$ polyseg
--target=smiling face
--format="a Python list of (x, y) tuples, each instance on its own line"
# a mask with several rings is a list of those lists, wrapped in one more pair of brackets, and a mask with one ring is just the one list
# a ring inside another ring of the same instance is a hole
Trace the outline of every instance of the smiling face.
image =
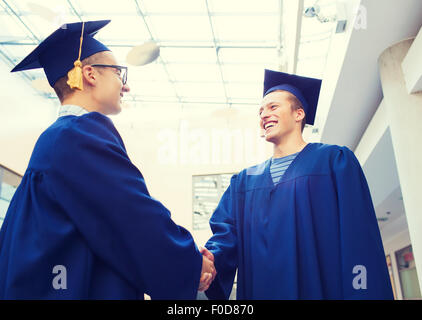
[(305, 115), (305, 114), (302, 108), (293, 108), (294, 97), (290, 92), (278, 90), (266, 95), (263, 100), (259, 111), (260, 119), (260, 125), (263, 130), (265, 130), (265, 140), (277, 144), (281, 142), (286, 137), (293, 133), (301, 133), (302, 121)]
[[(121, 111), (122, 103), (122, 99), (125, 92), (131, 91), (127, 84), (123, 85), (120, 73), (116, 68), (108, 67), (94, 67), (97, 71), (98, 80), (96, 83), (95, 89), (93, 93), (93, 97), (101, 108), (102, 113), (107, 114), (116, 114)], [(105, 52), (101, 52), (101, 57), (96, 64), (118, 65), (117, 61), (111, 51), (107, 51)]]

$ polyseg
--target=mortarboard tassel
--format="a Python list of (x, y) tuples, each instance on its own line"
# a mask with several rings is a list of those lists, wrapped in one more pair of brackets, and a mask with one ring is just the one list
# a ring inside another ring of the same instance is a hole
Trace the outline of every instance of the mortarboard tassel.
[(83, 90), (82, 68), (82, 63), (80, 60), (82, 45), (84, 29), (84, 21), (82, 24), (82, 31), (80, 39), (80, 45), (78, 58), (74, 63), (74, 68), (71, 69), (68, 73), (68, 79), (67, 83), (70, 87), (72, 89), (77, 88), (75, 89)]

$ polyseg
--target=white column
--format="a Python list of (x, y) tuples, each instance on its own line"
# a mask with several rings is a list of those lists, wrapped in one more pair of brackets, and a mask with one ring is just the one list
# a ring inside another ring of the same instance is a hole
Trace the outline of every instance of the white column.
[(406, 87), (404, 76), (402, 68), (402, 63), (408, 52), (413, 42), (413, 39), (408, 39), (393, 45), (385, 50), (380, 56), (378, 61), (381, 80), (388, 120), (390, 127), (392, 139), (406, 214), (410, 236), (412, 244), (420, 286), (422, 289), (422, 183), (422, 93), (409, 94)]
[(422, 58), (421, 60), (422, 52), (422, 26), (420, 30), (413, 42), (402, 63), (402, 68), (405, 80), (408, 93), (416, 93), (422, 91)]

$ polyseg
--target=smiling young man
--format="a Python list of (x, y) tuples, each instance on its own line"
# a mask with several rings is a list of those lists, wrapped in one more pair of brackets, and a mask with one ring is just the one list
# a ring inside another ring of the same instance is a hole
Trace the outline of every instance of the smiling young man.
[(190, 233), (173, 222), (167, 209), (159, 202), (150, 196), (141, 172), (130, 161), (121, 137), (107, 115), (120, 113), (122, 95), (128, 91), (126, 67), (119, 66), (111, 51), (93, 37), (110, 20), (66, 24), (46, 39), (11, 71), (19, 71), (43, 68), (50, 84), (55, 90), (61, 102), (58, 119), (38, 138), (27, 169), (12, 199), (0, 232), (0, 299), (143, 299), (146, 292), (152, 299), (196, 299), (197, 289), (206, 290), (215, 271), (212, 262), (200, 254)]
[(265, 139), (274, 145), (273, 157), (261, 164), (248, 168), (233, 176), (230, 183), (210, 221), (213, 234), (201, 252), (214, 261), (218, 273), (206, 294), (210, 299), (228, 299), (237, 269), (237, 299), (389, 299), (393, 298), (383, 247), (374, 210), (366, 180), (359, 164), (353, 153), (346, 147), (316, 143), (306, 143), (301, 136), (305, 122), (313, 125), (322, 80), (307, 78), (269, 70), (265, 70), (264, 97), (259, 111), (261, 127), (265, 132)]

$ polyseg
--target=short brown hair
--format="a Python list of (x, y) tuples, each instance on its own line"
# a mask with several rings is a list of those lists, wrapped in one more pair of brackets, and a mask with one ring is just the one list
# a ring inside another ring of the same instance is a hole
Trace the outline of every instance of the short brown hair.
[[(75, 90), (70, 88), (70, 87), (67, 83), (68, 78), (66, 73), (66, 75), (61, 78), (54, 84), (53, 88), (60, 101), (61, 102), (62, 102), (68, 97), (73, 94)], [(93, 64), (97, 62), (102, 55), (103, 52), (99, 52), (97, 53), (92, 55), (82, 60), (82, 66)]]
[[(291, 110), (294, 111), (299, 109), (303, 109), (303, 107), (301, 103), (298, 98), (294, 95), (293, 94), (289, 94), (289, 96), (288, 100), (290, 101), (291, 105)], [(302, 120), (301, 127), (301, 131), (303, 132), (306, 122), (306, 112), (305, 115), (303, 119)]]
[[(299, 109), (303, 109), (302, 103), (299, 100), (296, 96), (288, 91), (282, 90), (275, 90), (278, 91), (284, 91), (288, 93), (288, 99), (291, 105), (291, 110), (294, 111)], [(306, 112), (305, 115), (303, 119), (302, 120), (301, 127), (301, 131), (303, 132), (306, 122)]]

